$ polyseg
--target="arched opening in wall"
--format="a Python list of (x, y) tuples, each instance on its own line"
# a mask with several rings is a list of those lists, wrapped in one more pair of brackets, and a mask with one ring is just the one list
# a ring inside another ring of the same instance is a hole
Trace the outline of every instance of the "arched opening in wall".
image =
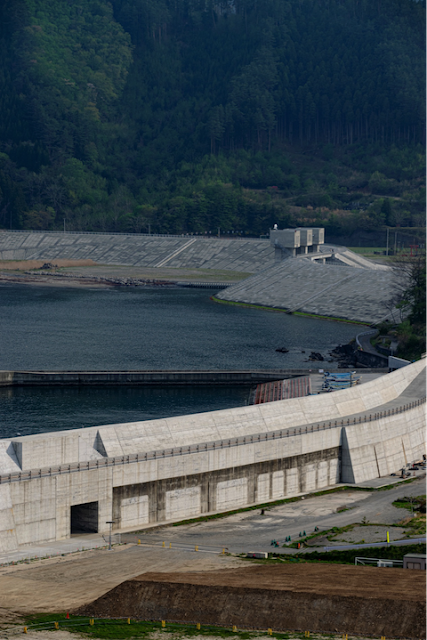
[(71, 516), (70, 520), (71, 524), (71, 534), (92, 533), (98, 533), (98, 502), (93, 502), (71, 506)]

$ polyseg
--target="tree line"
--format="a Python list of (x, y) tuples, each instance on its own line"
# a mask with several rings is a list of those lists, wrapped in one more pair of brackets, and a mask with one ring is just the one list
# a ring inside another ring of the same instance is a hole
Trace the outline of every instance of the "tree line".
[[(0, 225), (6, 228), (58, 228), (66, 218), (69, 228), (130, 231), (201, 232), (217, 228), (255, 234), (263, 233), (272, 221), (297, 224), (311, 216), (336, 229), (360, 217), (368, 228), (389, 224), (418, 224), (426, 192), (423, 180), (425, 118), (424, 101), (425, 1), (388, 0), (156, 0), (11, 0), (0, 5)], [(353, 211), (337, 217), (334, 210)]]

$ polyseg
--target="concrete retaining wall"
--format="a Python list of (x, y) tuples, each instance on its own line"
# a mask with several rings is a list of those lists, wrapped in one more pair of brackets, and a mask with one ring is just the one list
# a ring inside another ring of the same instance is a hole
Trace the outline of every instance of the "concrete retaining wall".
[(425, 451), (425, 372), (423, 360), (368, 383), (334, 393), (282, 401), (267, 404), (145, 422), (105, 426), (24, 437), (0, 441), (0, 550), (7, 551), (19, 545), (68, 538), (71, 532), (71, 507), (97, 503), (99, 532), (107, 532), (109, 519), (116, 519), (115, 528), (131, 530), (148, 524), (168, 522), (271, 500), (332, 486), (338, 482), (357, 482), (385, 475), (422, 456)]

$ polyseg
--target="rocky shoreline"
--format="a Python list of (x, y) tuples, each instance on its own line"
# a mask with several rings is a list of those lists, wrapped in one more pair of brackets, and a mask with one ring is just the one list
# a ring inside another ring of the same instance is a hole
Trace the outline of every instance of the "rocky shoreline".
[(66, 286), (126, 287), (132, 286), (135, 287), (147, 286), (164, 287), (176, 286), (175, 282), (167, 280), (144, 279), (128, 277), (124, 278), (96, 276), (92, 275), (73, 274), (44, 270), (26, 271), (22, 274), (10, 274), (0, 273), (0, 282), (7, 282), (21, 284), (26, 284)]

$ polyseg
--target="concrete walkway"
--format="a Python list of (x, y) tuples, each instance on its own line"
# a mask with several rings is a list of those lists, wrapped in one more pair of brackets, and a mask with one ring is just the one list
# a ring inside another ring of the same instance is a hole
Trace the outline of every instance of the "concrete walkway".
[[(95, 549), (108, 548), (108, 536), (103, 537), (101, 534), (87, 534), (83, 535), (75, 535), (68, 539), (35, 545), (21, 546), (17, 551), (0, 552), (0, 566), (21, 562), (27, 562), (65, 555)], [(113, 543), (117, 543), (117, 537), (113, 536)]]

